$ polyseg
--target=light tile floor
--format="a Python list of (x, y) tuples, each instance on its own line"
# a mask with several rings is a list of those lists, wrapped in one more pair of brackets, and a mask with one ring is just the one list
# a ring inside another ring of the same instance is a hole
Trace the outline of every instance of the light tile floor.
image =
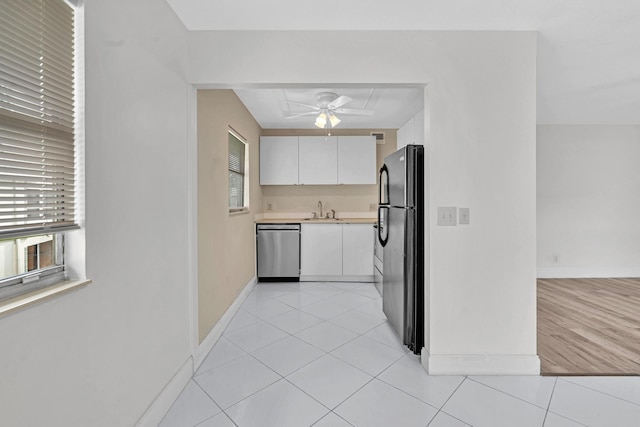
[(346, 426), (513, 427), (567, 427), (578, 426), (613, 427), (640, 426), (640, 377), (428, 376), (421, 367), (418, 357), (407, 351), (399, 342), (382, 313), (382, 301), (372, 283), (315, 283), (260, 283), (254, 288), (217, 343), (160, 424), (161, 427), (257, 426), (262, 427)]

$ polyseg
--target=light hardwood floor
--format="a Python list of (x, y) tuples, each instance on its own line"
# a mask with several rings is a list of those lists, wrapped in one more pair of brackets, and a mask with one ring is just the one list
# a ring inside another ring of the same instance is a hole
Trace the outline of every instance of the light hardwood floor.
[(538, 353), (540, 357), (542, 375), (640, 375), (640, 277), (627, 279), (539, 279), (537, 283), (537, 306)]

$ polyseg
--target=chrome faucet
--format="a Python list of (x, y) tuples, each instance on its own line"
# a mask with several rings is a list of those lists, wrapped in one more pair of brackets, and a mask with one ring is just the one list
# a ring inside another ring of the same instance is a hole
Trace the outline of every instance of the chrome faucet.
[(323, 209), (322, 202), (320, 201), (318, 201), (318, 205), (317, 205), (320, 209), (320, 213), (319, 217), (322, 218), (323, 218)]

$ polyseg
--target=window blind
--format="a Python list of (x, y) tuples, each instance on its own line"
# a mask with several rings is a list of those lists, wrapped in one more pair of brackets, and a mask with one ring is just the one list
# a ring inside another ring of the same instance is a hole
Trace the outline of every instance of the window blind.
[(245, 163), (245, 144), (233, 134), (229, 132), (229, 152), (228, 156), (229, 168), (229, 209), (242, 209), (244, 206), (244, 185)]
[(2, 1), (0, 17), (0, 238), (31, 235), (76, 228), (74, 218), (74, 9), (63, 0)]

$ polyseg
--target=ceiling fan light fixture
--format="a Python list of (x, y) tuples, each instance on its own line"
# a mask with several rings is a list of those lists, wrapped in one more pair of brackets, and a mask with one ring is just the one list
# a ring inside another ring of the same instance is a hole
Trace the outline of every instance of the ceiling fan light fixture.
[(332, 114), (329, 115), (329, 120), (332, 128), (338, 125), (341, 121), (336, 115)]
[(315, 126), (319, 128), (323, 128), (326, 126), (327, 122), (327, 117), (325, 113), (320, 113), (317, 117), (315, 122)]

